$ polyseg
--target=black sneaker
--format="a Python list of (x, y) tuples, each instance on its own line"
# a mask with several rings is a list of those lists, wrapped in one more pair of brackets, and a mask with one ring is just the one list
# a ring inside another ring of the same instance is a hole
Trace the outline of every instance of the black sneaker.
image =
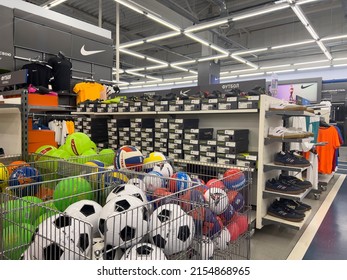
[(172, 101), (177, 99), (176, 94), (171, 92), (167, 94), (161, 99), (164, 101)]
[(280, 218), (286, 220), (294, 222), (300, 222), (304, 220), (305, 214), (299, 213), (292, 209), (288, 207), (276, 200), (269, 206), (268, 211), (267, 213), (272, 216)]
[(281, 181), (284, 180), (296, 186), (301, 187), (307, 189), (312, 187), (312, 183), (306, 180), (302, 180), (294, 176), (280, 174), (279, 176), (279, 180)]
[(295, 200), (280, 198), (279, 203), (281, 203), (290, 208), (296, 211), (297, 212), (301, 213), (305, 213), (305, 212), (310, 210), (311, 208), (312, 207), (308, 205)]
[(241, 92), (240, 89), (232, 89), (230, 90), (225, 92), (225, 97), (235, 97), (239, 96)]
[(178, 99), (181, 100), (187, 100), (189, 99), (189, 95), (187, 94), (192, 90), (190, 89), (188, 90), (180, 90), (179, 94), (177, 96)]
[(292, 185), (287, 185), (282, 183), (277, 180), (273, 179), (269, 179), (271, 180), (267, 180), (265, 184), (265, 190), (281, 193), (286, 194), (299, 194), (305, 191), (305, 190)]
[(267, 93), (266, 92), (265, 89), (259, 86), (257, 86), (255, 87), (248, 92), (248, 95), (253, 96), (257, 96), (263, 94)]
[(299, 167), (308, 167), (310, 166), (310, 162), (304, 158), (302, 157), (298, 157), (291, 153), (281, 151), (275, 155), (275, 158), (274, 163), (278, 165), (290, 166)]

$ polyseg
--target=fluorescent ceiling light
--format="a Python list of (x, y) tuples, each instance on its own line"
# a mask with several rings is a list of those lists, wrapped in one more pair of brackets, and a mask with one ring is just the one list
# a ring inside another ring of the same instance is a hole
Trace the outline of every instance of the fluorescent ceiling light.
[(289, 4), (285, 3), (277, 5), (274, 5), (271, 7), (258, 10), (258, 11), (246, 13), (242, 15), (238, 16), (232, 18), (233, 21), (236, 21), (248, 18), (265, 14), (280, 10), (284, 9), (289, 7)]
[(123, 53), (125, 53), (129, 55), (137, 57), (143, 59), (145, 59), (145, 56), (129, 50), (123, 49), (118, 50)]
[(158, 65), (146, 67), (146, 70), (153, 70), (158, 69), (165, 68), (169, 66), (168, 64), (166, 65), (162, 64), (164, 65)]
[(143, 44), (144, 42), (143, 40), (139, 40), (137, 41), (133, 41), (128, 43), (124, 43), (120, 45), (120, 48), (127, 48), (132, 47)]
[(184, 76), (183, 79), (195, 79), (196, 78), (195, 74), (194, 76)]
[(146, 75), (134, 72), (130, 71), (131, 70), (126, 70), (125, 73), (135, 75), (133, 76), (146, 77)]
[(156, 84), (149, 84), (151, 85), (146, 84), (141, 87), (145, 88), (150, 87), (159, 86)]
[(278, 73), (293, 72), (296, 70), (294, 69), (288, 69), (286, 70), (277, 70), (269, 72), (266, 72), (266, 74)]
[(276, 49), (289, 47), (302, 45), (306, 44), (313, 43), (316, 41), (312, 39), (311, 40), (307, 40), (299, 42), (287, 44), (280, 45), (271, 47), (270, 49)]
[(42, 7), (46, 9), (50, 9), (60, 4), (63, 4), (61, 3), (68, 1), (66, 0), (56, 0), (52, 1), (48, 3), (43, 6)]
[(184, 33), (186, 36), (202, 44), (202, 45), (209, 46), (210, 46), (210, 43), (207, 41), (198, 37), (198, 36), (193, 35), (195, 34), (188, 33)]
[(126, 1), (122, 0), (114, 0), (117, 2), (125, 6), (130, 9), (131, 9), (136, 12), (142, 14), (144, 13), (142, 9), (139, 8), (134, 5), (133, 5)]
[(313, 39), (318, 40), (319, 40), (319, 36), (318, 35), (311, 25), (307, 25), (305, 26), (308, 31), (313, 38)]
[(196, 59), (192, 59), (192, 60), (183, 61), (172, 63), (169, 65), (176, 66), (191, 64), (196, 63), (197, 61)]
[(237, 51), (232, 54), (235, 55), (241, 55), (253, 53), (266, 51), (270, 48), (258, 48), (260, 49), (255, 49), (251, 50), (253, 49), (242, 51)]
[(296, 2), (297, 5), (301, 5), (313, 2), (320, 1), (322, 0), (301, 0)]
[(161, 35), (154, 36), (147, 39), (146, 40), (147, 43), (161, 40), (173, 37), (178, 35), (182, 33), (181, 32), (177, 32), (173, 31), (175, 32), (169, 32), (165, 34)]
[(332, 60), (332, 57), (330, 53), (325, 46), (321, 41), (317, 41), (317, 43), (320, 48), (329, 60)]
[(245, 74), (239, 75), (239, 77), (247, 77), (252, 76), (263, 75), (266, 73), (264, 72), (257, 72), (259, 73)]
[(312, 64), (321, 63), (328, 62), (328, 60), (319, 60), (315, 61), (311, 61), (296, 63), (292, 64), (295, 66), (301, 65)]
[(337, 65), (333, 65), (333, 67), (347, 67), (347, 64), (339, 64)]
[(260, 67), (259, 69), (263, 70), (270, 69), (279, 68), (288, 67), (292, 65), (290, 64), (282, 64), (284, 65), (280, 65), (268, 66)]
[(174, 83), (172, 82), (170, 83), (161, 83), (159, 84), (158, 82), (158, 86), (163, 86), (174, 85)]
[(347, 57), (344, 57), (340, 58), (334, 58), (333, 61), (340, 61), (347, 60)]
[(126, 70), (128, 71), (132, 71), (136, 72), (143, 71), (147, 68), (143, 67), (141, 68), (133, 68)]
[(321, 41), (337, 40), (340, 39), (347, 38), (347, 34), (343, 35), (339, 35), (327, 37), (321, 39)]
[(198, 75), (198, 72), (193, 70), (190, 70), (189, 68), (188, 72), (193, 74)]
[(182, 77), (177, 77), (173, 78), (167, 78), (162, 80), (163, 82), (176, 81), (181, 80), (184, 78)]
[(255, 71), (258, 69), (243, 69), (239, 70), (235, 70), (229, 71), (229, 74), (234, 73), (239, 74), (237, 73), (248, 72)]
[(220, 75), (224, 75), (229, 74), (229, 71), (224, 71), (220, 72)]
[(129, 85), (129, 82), (121, 81), (117, 82), (116, 80), (112, 80), (113, 83), (116, 83), (120, 85)]
[(151, 19), (167, 27), (176, 31), (181, 31), (181, 28), (177, 27), (177, 26), (166, 21), (158, 17), (158, 16), (147, 13), (146, 16)]
[(192, 83), (195, 81), (193, 80), (189, 81), (185, 81), (175, 82), (175, 84), (183, 84)]
[(224, 58), (228, 56), (228, 54), (224, 54), (226, 55), (220, 55), (205, 57), (198, 59), (198, 62), (200, 62), (212, 60)]
[(217, 46), (213, 44), (211, 44), (210, 47), (215, 50), (219, 52), (220, 52), (226, 56), (229, 55), (229, 52), (226, 51), (218, 46)]
[(161, 79), (153, 76), (148, 75), (144, 76), (149, 79), (160, 81), (161, 81)]
[(319, 67), (314, 67), (302, 68), (298, 68), (297, 71), (299, 71), (312, 70), (319, 69), (330, 68), (330, 66), (317, 66)]
[(130, 85), (141, 85), (147, 83), (144, 81), (141, 81), (137, 82), (131, 82)]
[(223, 80), (237, 78), (237, 75), (232, 75), (234, 76), (229, 76), (221, 77), (218, 79)]
[(213, 21), (206, 23), (199, 24), (191, 26), (185, 29), (184, 32), (195, 32), (200, 30), (207, 29), (213, 27), (220, 26), (220, 25), (228, 23), (228, 19), (220, 19), (222, 20)]
[(190, 71), (189, 70), (189, 69), (178, 66), (176, 66), (171, 64), (170, 66), (173, 68), (186, 72)]

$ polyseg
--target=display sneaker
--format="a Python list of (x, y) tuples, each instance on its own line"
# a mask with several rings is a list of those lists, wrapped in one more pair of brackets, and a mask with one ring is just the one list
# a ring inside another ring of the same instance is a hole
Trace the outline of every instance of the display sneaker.
[(296, 167), (308, 167), (310, 166), (310, 162), (304, 158), (296, 156), (294, 154), (287, 152), (285, 152), (281, 151), (275, 155), (274, 163), (277, 165), (291, 166)]
[(162, 101), (172, 101), (177, 99), (176, 94), (172, 92), (171, 92), (167, 94), (162, 98)]
[(287, 103), (282, 103), (280, 104), (270, 104), (270, 106), (269, 110), (272, 111), (303, 111), (307, 109), (307, 107), (305, 106), (293, 104)]
[(309, 181), (300, 179), (294, 176), (289, 175), (285, 175), (281, 174), (279, 175), (279, 179), (280, 181), (284, 180), (296, 186), (301, 187), (307, 189), (312, 187), (312, 183)]
[(279, 127), (270, 127), (269, 130), (268, 137), (271, 138), (290, 139), (300, 138), (304, 138), (308, 137), (308, 134), (306, 132), (294, 129), (295, 128), (286, 128), (282, 126), (277, 126)]
[(303, 213), (307, 212), (307, 211), (311, 210), (311, 206), (307, 204), (303, 203), (302, 202), (290, 199), (280, 198), (279, 203), (283, 203), (286, 206), (296, 211), (296, 212)]
[(284, 184), (277, 180), (273, 178), (274, 179), (267, 180), (265, 184), (265, 190), (281, 193), (286, 194), (299, 194), (303, 192), (304, 191), (303, 189), (292, 185), (286, 184)]
[(289, 221), (296, 222), (300, 222), (304, 220), (306, 214), (300, 213), (290, 208), (276, 200), (268, 207), (268, 211), (267, 213), (272, 216), (283, 219)]

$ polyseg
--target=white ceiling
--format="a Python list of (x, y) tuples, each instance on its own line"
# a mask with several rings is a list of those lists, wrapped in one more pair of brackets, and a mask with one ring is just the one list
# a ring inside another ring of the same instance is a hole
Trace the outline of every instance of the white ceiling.
[[(127, 71), (120, 74), (120, 80), (128, 82), (151, 81), (166, 81), (174, 77), (190, 77), (194, 80), (198, 70), (198, 59), (212, 57), (216, 55), (228, 54), (219, 59), (221, 69), (221, 76), (232, 76), (241, 73), (246, 73), (274, 71), (347, 63), (347, 24), (346, 20), (347, 8), (347, 0), (320, 0), (316, 1), (300, 0), (269, 1), (257, 0), (126, 0), (121, 0), (120, 9), (120, 69)], [(63, 14), (97, 25), (99, 14), (99, 0), (68, 0), (51, 9)], [(102, 27), (112, 31), (115, 35), (116, 15), (116, 0), (102, 0)], [(173, 29), (158, 23), (155, 18), (168, 22), (178, 29), (177, 35), (167, 39), (143, 43), (137, 46), (125, 47), (128, 43), (138, 42), (173, 31)], [(196, 32), (186, 32), (195, 25), (214, 22), (223, 19), (229, 19), (228, 25), (222, 26), (216, 26)], [(282, 5), (283, 9), (237, 20), (238, 16), (280, 7)], [(135, 12), (123, 4), (131, 5), (145, 11), (154, 18)], [(303, 23), (306, 19), (317, 35), (315, 40)], [(281, 45), (306, 42), (310, 43), (295, 46), (276, 48)], [(25, 1), (38, 5), (42, 5), (48, 1), (42, 0)], [(214, 48), (203, 46), (198, 39), (202, 39)], [(296, 9), (302, 12), (304, 19), (300, 19)], [(179, 62), (193, 61), (188, 64), (180, 65)], [(338, 35), (346, 35), (342, 38), (332, 38)], [(240, 54), (241, 51), (252, 51), (247, 54)], [(139, 58), (143, 54), (147, 59)]]

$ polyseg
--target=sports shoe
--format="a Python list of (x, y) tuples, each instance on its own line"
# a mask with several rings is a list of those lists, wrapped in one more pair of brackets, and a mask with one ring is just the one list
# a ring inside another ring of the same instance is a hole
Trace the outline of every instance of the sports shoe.
[(287, 139), (304, 138), (308, 137), (308, 133), (307, 133), (303, 131), (295, 130), (294, 128), (290, 129), (280, 126), (278, 127), (270, 127), (269, 130), (268, 137), (271, 138)]
[(280, 104), (271, 104), (269, 110), (272, 111), (302, 111), (308, 109), (304, 106), (293, 104), (286, 103), (282, 103)]
[(296, 186), (301, 187), (307, 189), (313, 186), (311, 182), (306, 180), (302, 180), (294, 176), (280, 174), (279, 176), (279, 180), (281, 181), (284, 180)]
[(300, 213), (304, 213), (310, 210), (311, 208), (311, 206), (307, 204), (303, 203), (299, 201), (289, 199), (281, 198), (280, 197), (279, 203), (281, 203), (290, 208)]
[(300, 213), (290, 208), (276, 200), (269, 206), (267, 213), (272, 216), (280, 218), (286, 220), (294, 222), (302, 222), (306, 214)]
[(257, 86), (255, 87), (249, 91), (248, 90), (248, 95), (253, 96), (257, 96), (263, 94), (267, 93), (266, 92), (265, 89), (259, 86)]
[(286, 194), (299, 194), (305, 191), (304, 189), (291, 185), (281, 183), (281, 182), (273, 178), (274, 179), (267, 180), (265, 184), (265, 190), (281, 193)]
[(303, 157), (299, 157), (289, 152), (285, 152), (281, 151), (275, 155), (274, 163), (277, 165), (291, 166), (298, 167), (308, 167), (310, 166), (310, 162), (304, 158)]
[(239, 96), (241, 92), (240, 89), (239, 89), (235, 88), (237, 89), (232, 89), (228, 91), (225, 92), (225, 97), (235, 97)]
[(162, 99), (164, 101), (169, 101), (176, 100), (177, 98), (175, 93), (169, 92), (171, 93), (166, 94)]

